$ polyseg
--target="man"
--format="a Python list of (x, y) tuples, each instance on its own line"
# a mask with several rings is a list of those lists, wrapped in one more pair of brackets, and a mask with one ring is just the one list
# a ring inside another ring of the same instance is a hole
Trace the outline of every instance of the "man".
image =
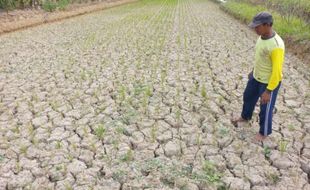
[(260, 97), (260, 105), (259, 122), (260, 128), (258, 133), (256, 134), (255, 139), (262, 142), (266, 137), (272, 133), (272, 116), (275, 103), (279, 88), (280, 88), (282, 77), (282, 65), (284, 61), (285, 46), (283, 41), (279, 35), (272, 29), (273, 21), (272, 14), (265, 12), (261, 12), (255, 16), (249, 26), (254, 29), (259, 36), (255, 48), (255, 59), (254, 70), (248, 75), (248, 82), (243, 95), (243, 107), (241, 117), (233, 121), (233, 123), (237, 128), (239, 122), (245, 122), (251, 120), (256, 103)]

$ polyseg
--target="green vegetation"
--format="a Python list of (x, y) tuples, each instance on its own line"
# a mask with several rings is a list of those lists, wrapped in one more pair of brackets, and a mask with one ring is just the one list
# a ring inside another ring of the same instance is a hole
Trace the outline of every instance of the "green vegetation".
[(121, 157), (121, 160), (125, 162), (128, 162), (133, 160), (134, 156), (134, 154), (132, 150), (130, 148), (126, 153), (126, 154)]
[(265, 158), (269, 159), (271, 154), (271, 150), (270, 147), (266, 146), (264, 146), (264, 152)]
[(284, 140), (280, 140), (278, 144), (278, 148), (281, 153), (282, 153), (286, 152), (288, 144), (288, 141)]
[(280, 178), (277, 174), (273, 173), (269, 173), (271, 174), (267, 174), (267, 179), (268, 177), (269, 181), (271, 181), (272, 184), (277, 184), (280, 180)]
[(249, 3), (255, 5), (262, 5), (262, 6), (270, 8), (277, 11), (282, 15), (288, 17), (292, 15), (296, 16), (303, 19), (309, 23), (310, 15), (310, 1), (306, 0), (238, 0), (238, 2), (242, 2)]
[(98, 139), (102, 140), (104, 137), (106, 130), (104, 126), (105, 125), (100, 124), (95, 130), (95, 134), (98, 138)]
[[(41, 7), (46, 11), (51, 12), (57, 10), (55, 9), (61, 10), (65, 10), (67, 6), (71, 3), (74, 3), (74, 1), (64, 0), (55, 0), (57, 1), (49, 0), (0, 0), (0, 9), (3, 9), (7, 11), (17, 9), (22, 9), (28, 7), (37, 7), (37, 6)], [(82, 0), (78, 1), (80, 2), (84, 1)], [(87, 2), (89, 1), (85, 1), (85, 3)]]
[(3, 161), (5, 157), (2, 155), (0, 155), (0, 162), (2, 162)]
[(55, 10), (56, 10), (57, 6), (57, 3), (56, 3), (52, 1), (48, 0), (46, 1), (42, 4), (42, 8), (46, 11), (51, 12)]
[(227, 189), (227, 188), (221, 178), (223, 174), (219, 172), (215, 165), (212, 161), (208, 160), (204, 160), (202, 163), (202, 168), (193, 172), (193, 165), (188, 165), (184, 166), (177, 163), (171, 162), (173, 163), (165, 162), (157, 158), (147, 160), (147, 161), (137, 167), (144, 173), (148, 173), (154, 171), (160, 171), (163, 176), (164, 181), (163, 181), (166, 185), (173, 186), (175, 180), (181, 178), (185, 177), (196, 182), (206, 186), (206, 185), (210, 185), (219, 189)]
[(65, 10), (66, 8), (69, 4), (70, 3), (69, 0), (59, 0), (58, 3), (58, 8), (61, 10)]
[(14, 9), (16, 6), (16, 1), (12, 0), (0, 0), (0, 9), (5, 9), (7, 11)]
[(270, 10), (264, 5), (258, 4), (260, 5), (255, 5), (248, 2), (234, 1), (228, 1), (227, 3), (223, 4), (222, 8), (237, 18), (249, 24), (255, 14), (261, 11), (268, 11), (272, 13), (274, 17), (274, 27), (277, 32), (282, 36), (287, 38), (292, 37), (297, 40), (310, 40), (310, 25), (304, 19), (292, 14), (284, 14), (279, 11), (275, 10)]

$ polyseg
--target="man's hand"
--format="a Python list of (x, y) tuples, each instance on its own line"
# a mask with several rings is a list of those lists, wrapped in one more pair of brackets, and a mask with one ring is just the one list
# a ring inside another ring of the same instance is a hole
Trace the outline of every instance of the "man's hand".
[(270, 92), (266, 91), (261, 95), (260, 100), (261, 98), (260, 102), (261, 100), (261, 104), (265, 104), (269, 102), (270, 100)]

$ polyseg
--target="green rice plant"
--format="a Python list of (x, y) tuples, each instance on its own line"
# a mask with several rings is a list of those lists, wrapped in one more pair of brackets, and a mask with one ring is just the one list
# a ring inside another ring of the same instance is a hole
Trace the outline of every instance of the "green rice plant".
[(274, 173), (270, 173), (265, 176), (269, 179), (269, 182), (270, 180), (272, 184), (276, 184), (280, 181), (280, 177), (276, 174)]
[(34, 134), (34, 128), (32, 124), (30, 122), (27, 127), (28, 131), (28, 132), (30, 136)]
[(117, 126), (116, 129), (117, 134), (121, 135), (126, 133), (126, 129), (122, 126)]
[(87, 81), (87, 71), (86, 73), (85, 69), (83, 69), (80, 74), (80, 78), (85, 81), (86, 79)]
[(196, 141), (197, 146), (200, 148), (202, 143), (202, 138), (200, 132), (197, 136)]
[(205, 173), (209, 176), (211, 177), (209, 179), (212, 181), (216, 181), (220, 179), (220, 176), (216, 174), (217, 172), (216, 168), (213, 162), (209, 161), (210, 160), (205, 160), (203, 164), (203, 167), (202, 168)]
[(61, 165), (59, 165), (55, 167), (56, 171), (59, 171), (63, 169), (63, 166)]
[(57, 149), (61, 149), (62, 148), (62, 144), (61, 141), (57, 141), (55, 147)]
[(96, 33), (95, 32), (91, 34), (85, 39), (84, 44), (84, 48), (86, 49), (90, 47), (95, 42), (96, 38)]
[(164, 86), (167, 75), (167, 70), (166, 69), (162, 69), (161, 72), (161, 83), (162, 89)]
[(30, 142), (34, 145), (36, 145), (34, 146), (38, 145), (39, 141), (38, 140), (35, 136), (36, 135), (32, 135), (30, 138)]
[(19, 173), (20, 172), (22, 168), (19, 161), (17, 161), (15, 167), (17, 173)]
[(73, 190), (73, 188), (70, 184), (66, 183), (65, 186), (65, 190)]
[(27, 153), (28, 147), (24, 145), (23, 144), (20, 148), (20, 153), (22, 154), (26, 154)]
[(207, 98), (207, 94), (205, 85), (202, 85), (201, 94), (201, 95), (204, 99), (205, 101)]
[(266, 146), (264, 146), (264, 154), (265, 158), (268, 158), (269, 160), (271, 153), (271, 151), (270, 147)]
[(126, 125), (130, 125), (132, 122), (133, 121), (135, 120), (138, 115), (137, 111), (133, 108), (127, 105), (127, 107), (125, 104), (125, 110), (123, 114), (118, 118), (118, 122), (119, 121), (124, 124)]
[(179, 107), (177, 105), (176, 107), (176, 120), (178, 125), (182, 124), (181, 123), (181, 111)]
[(122, 85), (121, 85), (118, 92), (118, 96), (121, 103), (125, 101), (126, 99), (126, 87)]
[(152, 92), (153, 87), (148, 85), (145, 89), (145, 95), (149, 97), (151, 97), (153, 94), (153, 90)]
[(0, 155), (0, 162), (4, 161), (5, 157), (2, 155)]
[(72, 143), (71, 145), (74, 151), (76, 151), (78, 147), (77, 146), (75, 143)]
[(213, 162), (209, 161), (210, 160), (205, 160), (202, 164), (202, 171), (198, 172), (194, 172), (192, 175), (192, 178), (196, 181), (208, 184), (211, 183), (211, 184), (215, 184), (219, 187), (224, 188), (221, 186), (225, 186), (221, 180), (222, 174), (219, 173), (216, 168)]
[(15, 126), (15, 128), (11, 129), (12, 132), (18, 134), (20, 134), (20, 131), (19, 126)]
[(86, 138), (88, 136), (89, 132), (88, 130), (90, 129), (86, 126), (84, 127), (83, 128), (83, 134)]
[(66, 158), (71, 162), (73, 161), (74, 157), (70, 154), (68, 154)]
[(106, 129), (103, 124), (99, 124), (95, 129), (95, 135), (96, 135), (98, 139), (103, 140), (106, 130)]
[(123, 155), (123, 157), (121, 159), (122, 161), (127, 162), (132, 161), (134, 157), (133, 152), (130, 148), (126, 153), (127, 154)]
[(112, 176), (113, 180), (120, 182), (124, 182), (126, 180), (126, 176), (128, 176), (128, 172), (124, 170), (120, 169), (121, 170), (118, 170), (114, 172), (113, 172)]
[(224, 100), (223, 96), (220, 96), (218, 99), (220, 105), (222, 105)]
[(194, 87), (195, 91), (194, 89), (195, 93), (197, 93), (199, 89), (199, 82), (195, 80), (194, 83)]
[(223, 126), (220, 126), (219, 129), (219, 134), (223, 137), (229, 134), (229, 129)]
[(113, 139), (112, 141), (113, 149), (118, 150), (119, 148), (119, 143), (120, 145), (119, 139)]
[(147, 113), (147, 109), (149, 101), (149, 97), (145, 94), (142, 100), (142, 103), (143, 113)]
[(279, 151), (282, 153), (286, 152), (288, 143), (288, 141), (284, 140), (280, 140), (278, 146)]
[(157, 133), (158, 129), (157, 123), (153, 125), (151, 129), (151, 141), (152, 143), (156, 142), (157, 137)]
[(294, 125), (290, 124), (288, 126), (288, 130), (290, 131), (294, 131), (295, 129)]
[(34, 102), (38, 102), (39, 100), (39, 98), (37, 94), (33, 93), (31, 96), (31, 101)]

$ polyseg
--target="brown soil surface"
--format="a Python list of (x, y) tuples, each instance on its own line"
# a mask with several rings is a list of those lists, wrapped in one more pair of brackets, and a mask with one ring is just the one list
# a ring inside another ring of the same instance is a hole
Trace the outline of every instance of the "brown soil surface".
[(67, 7), (65, 11), (47, 12), (41, 9), (29, 9), (9, 11), (8, 13), (0, 10), (0, 34), (6, 33), (42, 24), (52, 22), (71, 17), (88, 13), (120, 5), (136, 1), (137, 0), (109, 0), (104, 2), (98, 2), (86, 4), (74, 4)]
[(298, 57), (306, 64), (310, 64), (310, 41), (304, 41), (300, 42), (295, 40), (289, 39), (285, 39), (288, 50), (289, 51)]

